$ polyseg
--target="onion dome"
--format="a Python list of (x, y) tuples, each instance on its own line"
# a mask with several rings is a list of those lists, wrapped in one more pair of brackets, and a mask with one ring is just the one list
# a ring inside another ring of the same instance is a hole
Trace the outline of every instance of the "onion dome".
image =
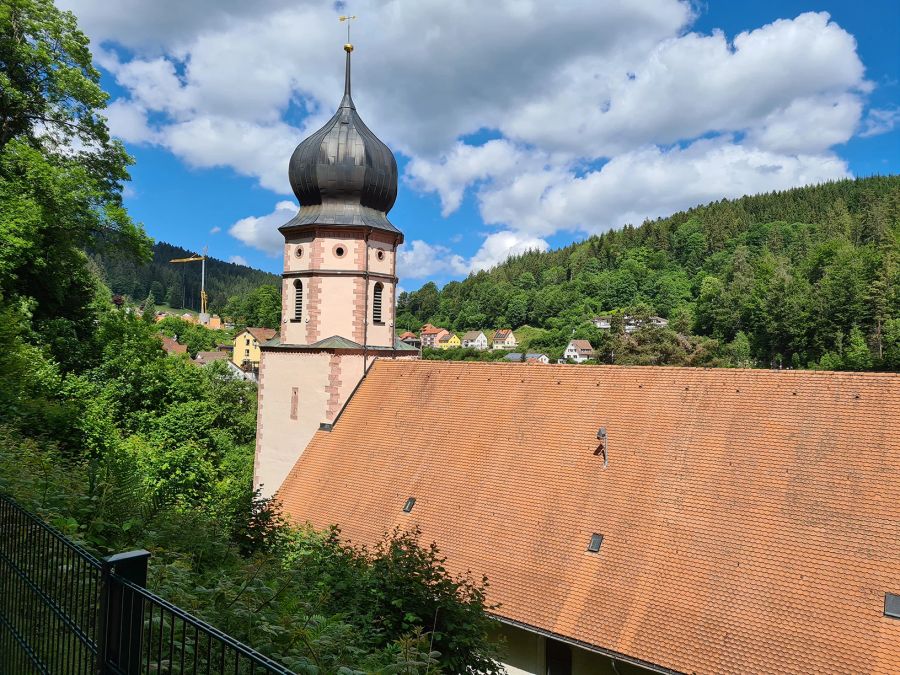
[(351, 98), (351, 53), (354, 47), (348, 43), (344, 47), (346, 55), (345, 92), (337, 112), (324, 126), (299, 144), (293, 153), (289, 165), (289, 177), (292, 188), (301, 206), (297, 216), (282, 227), (282, 231), (310, 225), (325, 225), (341, 227), (369, 227), (401, 234), (386, 218), (397, 197), (398, 181), (397, 163), (391, 150), (369, 130), (360, 117)]

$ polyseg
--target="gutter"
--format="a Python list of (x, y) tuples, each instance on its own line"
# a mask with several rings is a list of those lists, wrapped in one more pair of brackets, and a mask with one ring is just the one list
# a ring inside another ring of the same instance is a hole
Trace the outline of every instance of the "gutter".
[(652, 672), (664, 675), (684, 675), (684, 671), (678, 671), (601, 647), (579, 640), (571, 638), (521, 622), (510, 619), (488, 611), (487, 614), (502, 624), (517, 628), (548, 638), (597, 654), (608, 657), (614, 670), (618, 662), (642, 668)]

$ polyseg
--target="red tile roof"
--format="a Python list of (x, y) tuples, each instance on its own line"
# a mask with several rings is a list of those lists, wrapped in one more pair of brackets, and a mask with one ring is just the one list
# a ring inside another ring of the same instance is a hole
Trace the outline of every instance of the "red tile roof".
[(162, 341), (162, 347), (168, 354), (181, 354), (187, 352), (187, 346), (180, 344), (174, 339), (164, 335), (159, 336)]
[(274, 329), (254, 327), (246, 327), (245, 330), (251, 334), (260, 344), (271, 339), (276, 335), (277, 331)]
[[(699, 672), (896, 672), (900, 659), (900, 620), (883, 617), (884, 592), (900, 593), (900, 375), (551, 365), (524, 369), (516, 364), (378, 361), (331, 432), (318, 431), (278, 493), (292, 517), (322, 527), (337, 522), (348, 539), (368, 544), (395, 526), (421, 526), (425, 540), (438, 542), (451, 570), (488, 574), (488, 601), (501, 603), (497, 613), (505, 618), (675, 670)], [(607, 429), (608, 467), (595, 454), (600, 426)], [(599, 553), (586, 552), (592, 532), (605, 536)], [(417, 500), (413, 513), (402, 513), (403, 501), (412, 494)]]
[(574, 339), (568, 343), (577, 350), (581, 352), (593, 352), (593, 348), (591, 344), (588, 340)]
[(410, 331), (406, 331), (401, 335), (399, 337), (400, 340), (405, 340), (411, 338), (418, 338), (415, 334)]
[(439, 333), (447, 332), (445, 328), (435, 327), (429, 324), (427, 324), (422, 328), (421, 333), (422, 335), (441, 334)]

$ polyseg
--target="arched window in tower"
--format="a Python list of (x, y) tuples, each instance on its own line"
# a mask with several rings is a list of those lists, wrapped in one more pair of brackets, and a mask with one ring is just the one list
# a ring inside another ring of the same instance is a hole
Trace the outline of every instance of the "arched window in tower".
[(382, 323), (382, 306), (383, 290), (384, 286), (381, 282), (377, 282), (374, 286), (373, 301), (373, 321), (376, 323)]
[(303, 297), (303, 289), (301, 280), (294, 280), (295, 297), (294, 298), (294, 321), (302, 321)]

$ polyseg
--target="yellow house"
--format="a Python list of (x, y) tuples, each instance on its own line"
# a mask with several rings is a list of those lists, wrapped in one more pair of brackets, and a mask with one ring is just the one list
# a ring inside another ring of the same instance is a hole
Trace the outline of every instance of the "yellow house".
[(456, 334), (450, 333), (439, 338), (437, 346), (438, 348), (443, 349), (457, 348), (461, 346), (461, 340)]
[(232, 358), (233, 363), (244, 370), (258, 370), (260, 359), (260, 345), (275, 336), (276, 332), (274, 329), (265, 328), (247, 327), (235, 336)]

